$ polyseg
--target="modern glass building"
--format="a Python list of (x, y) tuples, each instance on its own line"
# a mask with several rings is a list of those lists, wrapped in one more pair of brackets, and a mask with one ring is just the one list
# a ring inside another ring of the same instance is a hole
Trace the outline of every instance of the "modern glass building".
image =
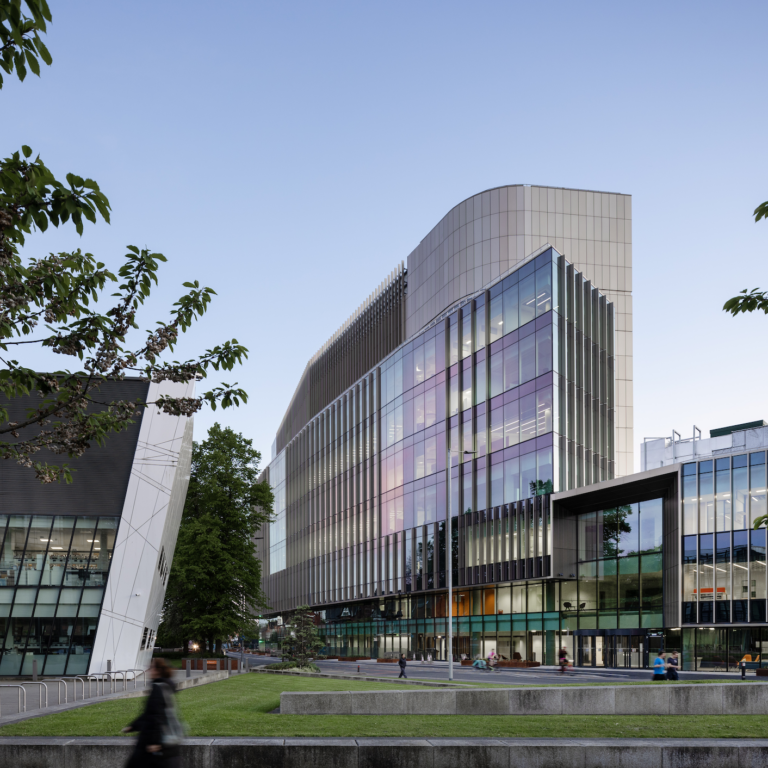
[[(637, 542), (631, 565), (584, 545), (593, 558), (562, 569), (554, 512), (557, 495), (612, 481), (631, 454), (631, 377), (631, 333), (631, 285), (627, 275), (629, 197), (577, 191), (514, 187), (486, 192), (457, 206), (359, 310), (310, 361), (279, 429), (267, 475), (276, 493), (276, 517), (260, 546), (274, 625), (280, 626), (281, 614), (307, 602), (322, 615), (328, 652), (345, 655), (426, 654), (446, 658), (446, 557), (453, 556), (455, 599), (454, 655), (475, 655), (493, 647), (504, 656), (552, 662), (558, 643), (573, 642), (579, 630), (599, 632), (612, 609), (614, 629), (625, 628), (632, 608), (637, 632), (663, 629), (659, 605), (658, 550)], [(634, 604), (599, 601), (596, 584), (617, 568), (636, 568)], [(659, 525), (659, 502), (638, 498), (627, 502), (636, 518)], [(618, 243), (618, 222), (595, 225), (595, 204), (606, 214), (621, 212), (622, 243)], [(552, 238), (572, 247), (576, 257), (566, 257), (547, 241), (551, 197)], [(610, 530), (611, 512), (586, 530)], [(591, 585), (592, 597), (577, 594), (580, 582)], [(541, 237), (544, 244), (524, 253), (525, 248)], [(558, 225), (567, 219), (569, 238)], [(592, 221), (581, 230), (580, 215)]]
[[(0, 676), (29, 675), (36, 660), (39, 673), (47, 676), (74, 675), (105, 671), (110, 661), (113, 669), (147, 668), (150, 659), (188, 482), (191, 453), (192, 420), (164, 415), (151, 405), (133, 425), (69, 463), (74, 472), (73, 484), (41, 485), (28, 469), (7, 461), (0, 463)], [(110, 399), (155, 399), (161, 392), (178, 396), (191, 394), (186, 385), (156, 384), (129, 379), (102, 384), (102, 391)], [(23, 398), (8, 402), (10, 419), (24, 414), (28, 404)], [(56, 462), (61, 458), (40, 452), (43, 461)]]
[(657, 438), (644, 442), (642, 457), (645, 467), (681, 466), (681, 524), (682, 536), (681, 617), (682, 639), (688, 668), (706, 668), (733, 669), (746, 652), (763, 660), (763, 650), (768, 651), (768, 625), (766, 621), (766, 527), (753, 530), (754, 522), (768, 512), (768, 479), (766, 473), (766, 449), (768, 445), (768, 425), (761, 420), (712, 430), (704, 440), (696, 427), (691, 438), (683, 438), (675, 431), (670, 438)]

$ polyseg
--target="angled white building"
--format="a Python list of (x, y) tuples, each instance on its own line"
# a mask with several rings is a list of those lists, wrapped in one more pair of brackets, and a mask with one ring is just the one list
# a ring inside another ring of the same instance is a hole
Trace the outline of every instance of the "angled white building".
[[(34, 659), (41, 675), (84, 674), (116, 669), (144, 668), (149, 665), (189, 480), (193, 419), (165, 415), (151, 405), (133, 425), (108, 439), (103, 447), (93, 446), (81, 459), (68, 461), (75, 471), (73, 484), (41, 485), (30, 471), (8, 461), (0, 465), (0, 676), (31, 674)], [(102, 391), (109, 400), (141, 398), (152, 402), (160, 395), (193, 396), (194, 384), (152, 383), (130, 379), (102, 384)], [(11, 402), (10, 410), (23, 410), (27, 405), (22, 399)], [(41, 455), (42, 460), (61, 462), (61, 457)]]

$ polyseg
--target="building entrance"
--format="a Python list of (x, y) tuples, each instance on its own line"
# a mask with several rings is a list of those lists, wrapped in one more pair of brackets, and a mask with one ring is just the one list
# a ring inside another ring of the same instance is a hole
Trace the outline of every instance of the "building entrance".
[(648, 630), (632, 629), (622, 630), (576, 630), (577, 647), (576, 666), (635, 669), (648, 667), (649, 645)]

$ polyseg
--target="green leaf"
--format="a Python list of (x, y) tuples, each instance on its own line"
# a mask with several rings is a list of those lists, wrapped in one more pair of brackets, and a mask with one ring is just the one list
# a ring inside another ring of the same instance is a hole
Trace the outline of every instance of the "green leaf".
[(40, 69), (39, 64), (36, 57), (33, 52), (26, 48), (25, 52), (25, 56), (30, 69), (35, 75), (40, 76)]
[(28, 146), (26, 145), (22, 145), (22, 151), (25, 157), (28, 158), (32, 155), (32, 149)]
[(15, 64), (17, 71), (17, 75), (20, 81), (24, 81), (26, 74), (26, 68), (24, 62), (24, 55), (20, 53), (15, 56)]
[(52, 58), (47, 48), (41, 39), (38, 36), (34, 41), (37, 49), (42, 59), (46, 65), (51, 65), (52, 61)]

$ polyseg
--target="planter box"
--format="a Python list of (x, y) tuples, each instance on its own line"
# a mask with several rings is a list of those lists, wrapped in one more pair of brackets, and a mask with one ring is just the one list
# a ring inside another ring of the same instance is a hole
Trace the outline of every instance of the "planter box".
[(398, 663), (398, 659), (393, 659), (383, 658), (385, 659), (379, 658), (381, 659), (377, 659), (377, 663)]
[[(207, 668), (209, 671), (216, 670), (223, 670), (227, 669), (227, 659), (207, 659)], [(203, 670), (204, 659), (190, 659), (191, 663), (191, 669), (196, 670)], [(239, 659), (232, 659), (232, 669), (236, 671), (239, 667)], [(186, 661), (182, 659), (182, 670), (186, 669)]]

